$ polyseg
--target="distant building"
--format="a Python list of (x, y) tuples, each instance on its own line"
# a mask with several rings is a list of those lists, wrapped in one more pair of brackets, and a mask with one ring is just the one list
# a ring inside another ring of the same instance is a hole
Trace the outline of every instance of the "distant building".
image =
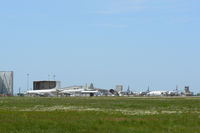
[(190, 92), (189, 87), (190, 86), (185, 86), (185, 95), (188, 96), (193, 96), (193, 92)]
[(115, 91), (119, 92), (123, 91), (123, 86), (121, 85), (116, 85)]
[(4, 95), (11, 96), (13, 95), (13, 71), (0, 71), (0, 95)]
[(55, 88), (60, 89), (60, 81), (34, 81), (33, 84), (33, 90), (39, 90), (54, 89)]

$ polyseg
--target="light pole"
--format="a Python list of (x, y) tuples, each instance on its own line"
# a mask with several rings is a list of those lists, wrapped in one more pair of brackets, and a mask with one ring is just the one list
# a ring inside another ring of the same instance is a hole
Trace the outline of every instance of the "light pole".
[(50, 73), (48, 76), (48, 81), (50, 81)]
[(21, 93), (21, 88), (19, 86), (19, 96)]
[(56, 75), (54, 73), (53, 77), (55, 82)]
[(48, 76), (48, 81), (49, 87), (50, 89), (50, 73)]
[(27, 92), (29, 89), (29, 73), (27, 73)]

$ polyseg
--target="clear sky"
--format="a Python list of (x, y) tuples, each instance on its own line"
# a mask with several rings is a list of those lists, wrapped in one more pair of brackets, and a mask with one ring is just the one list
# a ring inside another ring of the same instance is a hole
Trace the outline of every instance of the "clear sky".
[(0, 51), (1, 57), (0, 70), (10, 70), (14, 71), (14, 88), (16, 93), (19, 87), (26, 91), (27, 82), (26, 74), (30, 72), (30, 87), (32, 87), (32, 81), (37, 80), (48, 80), (48, 75), (56, 75), (56, 79), (62, 81), (62, 87), (73, 85), (83, 85), (87, 82), (89, 83), (93, 82), (94, 86), (108, 89), (113, 88), (118, 84), (122, 84), (126, 89), (129, 84), (131, 89), (137, 91), (146, 90), (149, 84), (151, 90), (173, 90), (178, 84), (181, 91), (185, 85), (190, 85), (191, 90), (195, 92), (200, 92), (200, 0), (0, 0)]

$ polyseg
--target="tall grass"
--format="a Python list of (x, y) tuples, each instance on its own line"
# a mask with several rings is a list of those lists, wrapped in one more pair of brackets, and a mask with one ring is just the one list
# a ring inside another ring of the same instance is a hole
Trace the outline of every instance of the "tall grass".
[[(90, 133), (139, 133), (143, 132), (148, 133), (200, 133), (200, 98), (139, 98), (117, 97), (99, 97), (85, 98), (81, 97), (67, 98), (29, 98), (13, 97), (11, 98), (0, 98), (0, 133), (60, 133), (64, 132), (75, 133), (79, 132)], [(156, 115), (152, 113), (130, 114), (123, 113), (123, 110), (132, 111), (157, 111)], [(66, 107), (76, 107), (75, 109), (51, 110), (47, 110), (51, 107), (59, 107), (57, 106)], [(98, 110), (80, 110), (84, 108), (100, 109)], [(43, 111), (37, 110), (39, 108), (48, 109)], [(167, 111), (167, 113), (162, 113)]]

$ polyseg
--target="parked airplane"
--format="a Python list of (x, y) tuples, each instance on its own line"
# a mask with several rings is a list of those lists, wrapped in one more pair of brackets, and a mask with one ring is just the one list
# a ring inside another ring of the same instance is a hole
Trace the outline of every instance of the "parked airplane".
[(64, 90), (59, 93), (61, 94), (74, 96), (72, 95), (87, 95), (91, 96), (98, 95), (99, 92), (95, 90), (91, 90), (87, 89), (89, 90), (83, 89), (77, 89), (73, 90)]
[(37, 90), (27, 91), (26, 95), (27, 93), (27, 95), (36, 96), (54, 96), (59, 95), (57, 94), (63, 90), (61, 89), (48, 89), (44, 90)]
[(26, 95), (33, 96), (59, 96), (57, 95), (62, 96), (93, 96), (97, 95), (96, 96), (100, 95), (100, 91), (95, 89), (90, 89), (93, 87), (88, 88), (88, 87), (87, 83), (85, 87), (81, 86), (74, 86), (63, 88), (57, 87), (52, 89), (48, 89), (38, 90), (27, 91)]
[(179, 95), (178, 91), (168, 91), (167, 94), (167, 96), (178, 96)]
[(167, 95), (167, 91), (149, 91), (151, 92), (147, 93), (147, 96), (166, 96)]
[(71, 90), (64, 90), (60, 92), (60, 94), (67, 95), (73, 95), (78, 93), (79, 94), (85, 89), (73, 89), (75, 90), (69, 89)]
[(83, 95), (95, 96), (96, 94), (96, 96), (99, 95), (99, 92), (94, 90), (85, 90), (80, 93)]

